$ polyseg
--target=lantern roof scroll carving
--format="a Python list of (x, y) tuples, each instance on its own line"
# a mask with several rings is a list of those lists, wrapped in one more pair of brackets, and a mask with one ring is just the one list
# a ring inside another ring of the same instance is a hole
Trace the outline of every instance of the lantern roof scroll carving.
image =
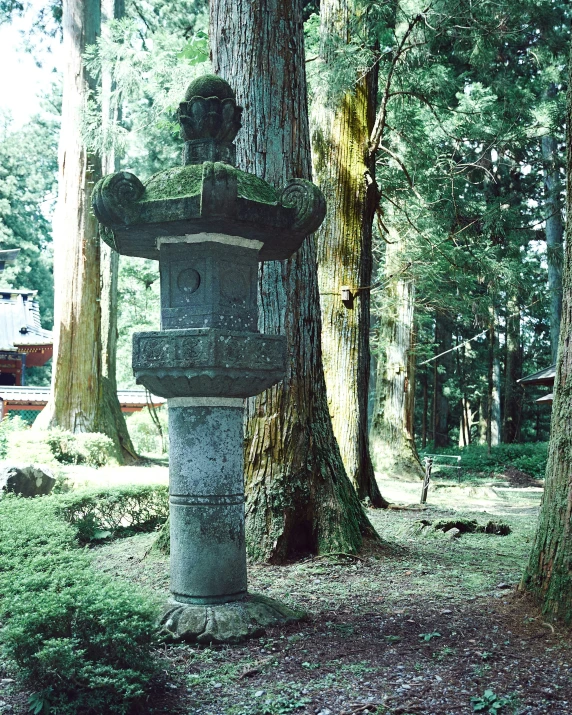
[(107, 229), (102, 238), (120, 254), (159, 259), (159, 238), (205, 234), (223, 234), (262, 242), (258, 260), (282, 260), (290, 257), (301, 245), (305, 237), (317, 229), (325, 217), (326, 207), (322, 192), (311, 182), (299, 178), (290, 179), (284, 187), (278, 189), (254, 175), (236, 168), (234, 139), (241, 126), (242, 107), (237, 106), (234, 93), (228, 83), (215, 75), (205, 75), (192, 82), (177, 112), (184, 142), (183, 165), (160, 172), (142, 182), (132, 173), (124, 171), (106, 176), (96, 184), (93, 193), (93, 206), (96, 217)]

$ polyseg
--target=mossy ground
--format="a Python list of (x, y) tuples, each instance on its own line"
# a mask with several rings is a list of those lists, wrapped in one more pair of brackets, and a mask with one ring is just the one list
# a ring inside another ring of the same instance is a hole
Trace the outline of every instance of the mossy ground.
[[(367, 713), (403, 715), (465, 715), (473, 712), (471, 700), (489, 690), (508, 701), (499, 715), (564, 715), (572, 712), (572, 657), (569, 632), (545, 625), (538, 610), (516, 592), (533, 536), (541, 489), (498, 488), (494, 482), (476, 485), (435, 484), (429, 494), (429, 507), (421, 512), (417, 506), (421, 484), (384, 481), (379, 484), (384, 495), (411, 508), (368, 512), (372, 522), (384, 539), (383, 547), (352, 557), (338, 555), (279, 566), (250, 565), (249, 588), (307, 610), (307, 622), (269, 631), (265, 637), (238, 645), (207, 648), (173, 644), (158, 651), (171, 685), (167, 694), (149, 695), (155, 713), (210, 715), (281, 715), (285, 713), (344, 715)], [(154, 535), (143, 534), (99, 547), (95, 556), (99, 568), (168, 594), (168, 561), (149, 549)], [(467, 534), (450, 541), (440, 532), (419, 537), (415, 523), (420, 519), (461, 518), (503, 520), (513, 528), (510, 535)]]

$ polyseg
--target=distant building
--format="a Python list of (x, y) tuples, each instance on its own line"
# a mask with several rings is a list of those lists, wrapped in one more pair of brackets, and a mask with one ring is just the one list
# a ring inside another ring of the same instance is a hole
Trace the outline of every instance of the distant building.
[[(28, 422), (32, 422), (47, 403), (51, 391), (48, 387), (26, 387), (26, 368), (44, 365), (53, 356), (53, 333), (41, 327), (39, 308), (36, 298), (37, 290), (0, 289), (0, 419), (10, 413), (18, 415)], [(137, 412), (150, 405), (160, 407), (166, 400), (152, 395), (143, 390), (118, 390), (118, 397), (122, 411), (126, 413)], [(0, 274), (6, 265), (14, 263), (19, 252), (18, 249), (0, 251)]]
[[(42, 328), (40, 318), (38, 303), (36, 299), (37, 291), (29, 290), (18, 290), (10, 288), (0, 289), (0, 385), (13, 386), (22, 386), (26, 384), (26, 367), (34, 367), (44, 365), (53, 355), (53, 339), (52, 332)], [(0, 250), (0, 274), (6, 266), (15, 263), (20, 249)]]
[[(21, 387), (0, 387), (0, 418), (9, 414), (18, 416), (31, 424), (48, 402), (50, 387), (41, 387), (23, 386)], [(167, 401), (163, 398), (150, 394), (143, 390), (118, 390), (118, 398), (122, 412), (127, 413), (137, 412), (150, 405), (158, 408)]]
[(0, 385), (21, 386), (26, 384), (26, 367), (34, 367), (43, 365), (53, 356), (53, 336), (51, 331), (45, 330), (41, 326), (38, 303), (36, 299), (37, 291), (8, 289), (0, 290)]
[[(525, 387), (535, 385), (539, 385), (553, 388), (555, 379), (556, 369), (556, 363), (554, 365), (532, 374), (517, 381)], [(551, 392), (537, 399), (536, 402), (543, 403), (552, 404), (553, 400), (553, 393)]]

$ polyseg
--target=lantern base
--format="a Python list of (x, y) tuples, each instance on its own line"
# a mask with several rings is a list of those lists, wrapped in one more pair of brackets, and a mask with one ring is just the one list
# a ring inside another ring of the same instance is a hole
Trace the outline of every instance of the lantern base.
[(184, 604), (171, 600), (165, 605), (159, 624), (161, 634), (172, 640), (179, 640), (204, 644), (215, 643), (236, 643), (251, 637), (257, 637), (263, 634), (268, 627), (296, 622), (305, 618), (305, 612), (294, 610), (276, 600), (257, 594), (248, 594), (244, 599), (227, 603), (206, 605)]

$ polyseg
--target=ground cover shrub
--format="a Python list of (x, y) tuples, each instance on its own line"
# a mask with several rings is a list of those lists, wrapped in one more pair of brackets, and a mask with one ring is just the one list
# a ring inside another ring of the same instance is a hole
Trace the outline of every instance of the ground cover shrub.
[(45, 431), (25, 430), (13, 431), (8, 432), (6, 456), (10, 461), (53, 465), (58, 464), (83, 464), (94, 467), (101, 467), (113, 461), (114, 451), (113, 441), (105, 435), (100, 433), (80, 433), (76, 434), (60, 429)]
[[(543, 479), (545, 474), (548, 452), (548, 442), (536, 442), (521, 444), (501, 444), (491, 448), (490, 456), (486, 445), (470, 445), (464, 448), (450, 448), (434, 450), (428, 448), (427, 453), (461, 455), (461, 465), (463, 473), (469, 473), (502, 474), (507, 468), (512, 467), (528, 474), (537, 479)], [(456, 470), (445, 470), (438, 475), (456, 477)], [(420, 453), (421, 459), (424, 453)]]
[(479, 524), (476, 519), (456, 518), (450, 519), (440, 519), (435, 521), (421, 520), (419, 523), (424, 526), (432, 526), (434, 530), (439, 530), (445, 532), (452, 528), (456, 528), (462, 533), (480, 533), (504, 536), (511, 534), (511, 527), (507, 524), (501, 521), (497, 522), (490, 520), (485, 524)]
[(140, 454), (165, 454), (168, 449), (168, 426), (167, 411), (163, 407), (155, 408), (155, 414), (158, 420), (161, 430), (159, 431), (157, 424), (153, 419), (148, 408), (145, 408), (138, 412), (132, 413), (126, 420), (129, 433), (136, 450)]
[(0, 500), (0, 621), (3, 625), (0, 636), (3, 657), (12, 668), (14, 675), (35, 691), (31, 704), (37, 711), (39, 703), (48, 712), (56, 712), (60, 715), (100, 715), (104, 713), (126, 714), (134, 709), (147, 691), (157, 669), (150, 651), (156, 616), (156, 605), (150, 597), (126, 582), (117, 582), (93, 568), (89, 553), (79, 548), (75, 527), (56, 512), (58, 497), (27, 499), (8, 496)]
[(17, 416), (8, 415), (0, 421), (0, 459), (5, 459), (8, 452), (8, 444), (9, 436), (14, 432), (23, 431), (29, 427), (26, 421)]
[(55, 498), (55, 507), (57, 514), (75, 526), (79, 540), (85, 543), (99, 539), (142, 531), (152, 531), (167, 520), (169, 509), (167, 485), (129, 485), (100, 489), (87, 489), (70, 492)]

